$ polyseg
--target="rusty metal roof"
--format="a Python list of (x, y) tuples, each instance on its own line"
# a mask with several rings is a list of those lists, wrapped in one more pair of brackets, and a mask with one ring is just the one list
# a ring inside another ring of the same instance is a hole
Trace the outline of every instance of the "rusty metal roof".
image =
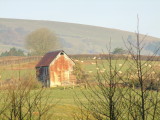
[(36, 67), (49, 66), (50, 64), (56, 57), (59, 53), (64, 52), (63, 50), (56, 50), (58, 51), (54, 51), (46, 53), (44, 56), (39, 62), (36, 66)]

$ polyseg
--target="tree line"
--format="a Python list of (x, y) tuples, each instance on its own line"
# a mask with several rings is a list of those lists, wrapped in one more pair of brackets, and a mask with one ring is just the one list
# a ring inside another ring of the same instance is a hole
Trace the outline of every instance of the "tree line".
[(12, 49), (11, 47), (9, 51), (2, 52), (0, 56), (2, 57), (5, 56), (25, 56), (25, 54), (23, 50), (19, 49), (17, 49), (13, 47)]

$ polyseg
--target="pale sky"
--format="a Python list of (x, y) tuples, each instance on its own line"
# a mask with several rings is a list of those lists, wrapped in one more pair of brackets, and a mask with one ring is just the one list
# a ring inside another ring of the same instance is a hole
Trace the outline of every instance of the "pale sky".
[(45, 20), (65, 22), (84, 24), (91, 25), (100, 26), (108, 28), (112, 28), (124, 30), (134, 32), (136, 31), (137, 18), (137, 14), (139, 15), (140, 23), (140, 32), (144, 34), (146, 34), (160, 38), (160, 0), (0, 0), (0, 18), (9, 18), (24, 19), (41, 20)]

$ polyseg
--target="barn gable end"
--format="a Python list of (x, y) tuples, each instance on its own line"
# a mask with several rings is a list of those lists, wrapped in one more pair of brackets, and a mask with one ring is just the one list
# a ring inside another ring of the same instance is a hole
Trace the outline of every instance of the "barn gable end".
[[(73, 77), (72, 73), (73, 69), (73, 67), (75, 64), (73, 60), (69, 58), (67, 54), (62, 50), (58, 50), (60, 51), (54, 51), (46, 54), (40, 61), (36, 66), (37, 73), (37, 78), (44, 83), (44, 85), (48, 87), (52, 87), (60, 85), (75, 83), (75, 77)], [(74, 78), (74, 80), (72, 79)]]
[[(73, 83), (73, 80), (71, 80), (72, 70), (73, 72), (73, 66), (76, 64), (65, 54), (67, 53), (62, 52), (58, 54), (56, 58), (52, 61), (49, 67), (50, 75), (50, 85), (53, 86), (66, 84), (70, 84)], [(61, 54), (62, 53), (64, 54)]]

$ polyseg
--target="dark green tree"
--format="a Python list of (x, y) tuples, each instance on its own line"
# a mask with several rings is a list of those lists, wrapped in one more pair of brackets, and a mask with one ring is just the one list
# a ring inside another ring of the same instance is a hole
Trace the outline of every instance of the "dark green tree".
[(122, 48), (115, 48), (112, 53), (115, 54), (124, 54), (128, 52)]
[(9, 51), (2, 52), (0, 56), (25, 56), (24, 51), (20, 49), (17, 49), (13, 47), (12, 49), (11, 47)]

